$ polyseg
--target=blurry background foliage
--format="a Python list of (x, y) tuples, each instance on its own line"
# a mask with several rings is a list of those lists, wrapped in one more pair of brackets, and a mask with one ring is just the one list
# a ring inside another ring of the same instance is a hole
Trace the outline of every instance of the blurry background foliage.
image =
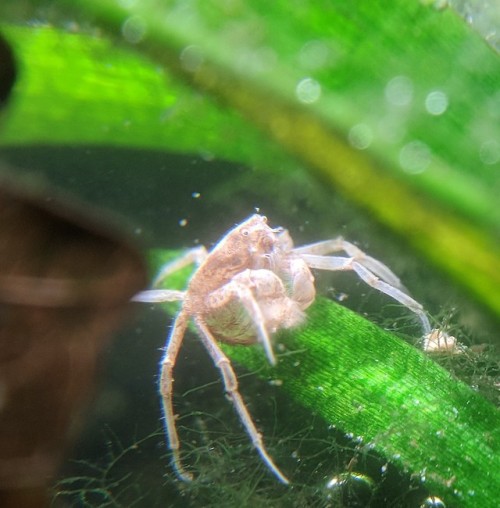
[[(497, 343), (500, 308), (500, 206), (500, 87), (498, 11), (491, 7), (495, 2), (395, 1), (390, 4), (380, 1), (212, 1), (94, 0), (49, 1), (5, 0), (0, 4), (1, 30), (14, 49), (19, 65), (19, 80), (0, 127), (0, 156), (4, 162), (36, 174), (122, 217), (144, 246), (177, 249), (198, 242), (208, 245), (259, 206), (274, 224), (288, 227), (298, 244), (342, 234), (391, 266), (434, 317), (467, 343)], [(384, 327), (415, 337), (419, 331), (401, 311), (344, 274), (321, 278), (322, 291), (346, 304)], [(133, 410), (151, 383), (157, 357), (133, 362), (121, 356), (123, 345), (113, 352), (123, 364), (107, 387), (131, 399), (107, 409), (103, 401), (96, 413), (133, 428), (139, 436), (149, 428)], [(480, 356), (444, 360), (449, 368), (498, 404), (498, 356), (488, 346)], [(137, 343), (156, 354), (164, 332), (164, 316), (155, 312), (147, 315), (149, 334), (128, 339), (128, 357)], [(150, 412), (157, 416), (156, 398), (151, 394)], [(256, 384), (259, 393), (270, 389)]]

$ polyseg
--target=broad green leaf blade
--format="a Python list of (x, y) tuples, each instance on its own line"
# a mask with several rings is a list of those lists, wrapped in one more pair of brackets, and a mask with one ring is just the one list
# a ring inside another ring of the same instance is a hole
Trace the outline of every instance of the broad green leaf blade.
[[(110, 0), (67, 3), (74, 12), (86, 14), (93, 22), (107, 27), (111, 34), (162, 63), (196, 87), (217, 97), (243, 115), (321, 176), (390, 227), (463, 284), (494, 311), (500, 312), (499, 248), (496, 237), (500, 224), (500, 211), (497, 205), (499, 149), (498, 95), (498, 57), (450, 11), (438, 12), (417, 2), (397, 2), (389, 7), (379, 2), (359, 2), (354, 6), (333, 2), (325, 8), (310, 1), (292, 10), (282, 2), (253, 2), (232, 10), (220, 1), (183, 3), (143, 1), (126, 7)], [(225, 124), (226, 109), (219, 109), (220, 118), (211, 129), (209, 117), (196, 115), (208, 129), (201, 137), (179, 135), (179, 149), (200, 151), (199, 139), (242, 140), (248, 128), (250, 143), (243, 142), (238, 150), (245, 157), (239, 161), (255, 163), (259, 153), (268, 165), (277, 163), (268, 144), (256, 148), (254, 130), (230, 116)], [(158, 141), (163, 127), (155, 121), (150, 137), (145, 129), (138, 139)], [(126, 114), (115, 123), (115, 132), (126, 131), (132, 123)], [(227, 157), (229, 149), (215, 150), (210, 155)], [(402, 32), (402, 26), (413, 28)]]
[[(286, 347), (286, 352), (280, 355), (276, 368), (269, 367), (264, 353), (259, 347), (224, 346), (232, 359), (263, 376), (279, 380), (282, 387), (294, 400), (352, 436), (413, 475), (419, 476), (433, 494), (441, 496), (446, 505), (467, 507), (494, 506), (500, 486), (500, 441), (499, 412), (492, 404), (452, 376), (420, 351), (353, 312), (329, 300), (321, 298), (307, 311), (307, 323), (298, 329), (280, 334), (277, 340)], [(172, 259), (172, 253), (157, 251), (151, 254), (151, 265), (160, 266), (162, 260)], [(185, 271), (168, 280), (168, 287), (180, 288), (189, 273)]]
[(208, 98), (197, 95), (150, 60), (116, 45), (107, 39), (76, 33), (69, 33), (49, 27), (29, 27), (6, 25), (0, 28), (14, 48), (20, 62), (22, 71), (0, 135), (0, 147), (46, 144), (78, 144), (131, 147), (191, 153), (210, 158), (214, 157), (264, 166), (267, 160), (288, 159), (258, 132), (242, 120), (236, 113), (223, 109)]

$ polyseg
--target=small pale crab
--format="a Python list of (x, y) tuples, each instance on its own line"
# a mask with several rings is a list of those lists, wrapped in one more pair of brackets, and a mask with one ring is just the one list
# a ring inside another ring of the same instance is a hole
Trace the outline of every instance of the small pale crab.
[[(272, 336), (278, 330), (297, 326), (305, 319), (304, 311), (313, 303), (316, 293), (311, 269), (338, 271), (352, 270), (367, 284), (391, 297), (415, 313), (420, 318), (425, 335), (431, 332), (430, 323), (421, 305), (406, 293), (396, 275), (381, 262), (367, 255), (354, 245), (341, 238), (295, 247), (287, 229), (269, 227), (266, 217), (255, 213), (228, 232), (209, 253), (203, 246), (187, 251), (185, 255), (163, 267), (153, 283), (153, 288), (171, 274), (185, 266), (194, 263), (199, 265), (185, 291), (154, 289), (139, 292), (133, 301), (146, 302), (182, 301), (181, 308), (175, 319), (161, 363), (160, 388), (166, 433), (172, 454), (172, 465), (178, 477), (185, 481), (192, 480), (192, 475), (183, 467), (180, 456), (180, 444), (176, 428), (172, 399), (173, 385), (173, 370), (189, 321), (193, 322), (200, 338), (214, 363), (220, 370), (225, 389), (247, 433), (266, 466), (284, 485), (290, 482), (270, 457), (238, 389), (237, 378), (229, 360), (217, 342), (244, 345), (258, 343), (263, 347), (270, 363), (274, 365), (276, 361), (272, 345)], [(346, 256), (330, 255), (342, 251)]]

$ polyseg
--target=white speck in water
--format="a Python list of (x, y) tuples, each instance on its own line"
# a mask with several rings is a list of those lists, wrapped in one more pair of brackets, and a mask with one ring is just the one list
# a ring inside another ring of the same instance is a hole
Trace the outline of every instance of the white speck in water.
[(123, 24), (121, 29), (123, 37), (130, 43), (135, 44), (139, 43), (144, 37), (146, 33), (147, 27), (146, 23), (141, 16), (134, 15), (127, 18)]
[(317, 81), (313, 79), (308, 77), (303, 79), (297, 84), (295, 92), (297, 97), (299, 101), (308, 104), (310, 104), (318, 101), (321, 95), (321, 85)]
[(414, 174), (421, 173), (426, 170), (431, 162), (432, 154), (428, 146), (424, 143), (418, 140), (415, 140), (408, 143), (401, 148), (399, 155), (399, 161), (401, 166), (407, 173)]
[(437, 116), (441, 115), (447, 110), (449, 102), (446, 94), (441, 91), (438, 90), (430, 92), (426, 97), (425, 100), (425, 107), (428, 113), (432, 115)]
[(403, 76), (396, 76), (388, 82), (385, 88), (385, 97), (387, 102), (395, 106), (408, 106), (413, 101), (413, 83), (410, 78)]
[(368, 148), (371, 144), (373, 140), (373, 133), (371, 128), (365, 124), (361, 123), (353, 126), (350, 130), (348, 134), (348, 140), (351, 145), (355, 148), (361, 150)]
[(142, 228), (136, 228), (134, 231), (135, 235), (139, 235), (138, 236), (142, 234), (143, 232)]
[(192, 195), (193, 198), (196, 199), (200, 198), (201, 197), (201, 193), (197, 192), (193, 192)]
[(185, 227), (188, 223), (188, 220), (186, 219), (181, 219), (180, 221), (179, 219), (179, 224), (181, 227)]
[(483, 142), (480, 148), (479, 153), (480, 160), (487, 165), (492, 165), (500, 162), (500, 143), (495, 140), (490, 140)]
[(319, 391), (324, 391), (324, 387), (322, 386), (318, 386), (317, 389)]
[(273, 386), (278, 386), (278, 387), (283, 385), (283, 380), (279, 379), (274, 379), (269, 381), (269, 384)]

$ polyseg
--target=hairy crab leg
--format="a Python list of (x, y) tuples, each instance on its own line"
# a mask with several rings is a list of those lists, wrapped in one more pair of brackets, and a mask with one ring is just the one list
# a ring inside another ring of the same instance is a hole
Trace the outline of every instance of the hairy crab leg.
[(406, 307), (417, 315), (421, 321), (425, 335), (431, 332), (431, 327), (427, 316), (421, 304), (399, 289), (382, 280), (367, 268), (360, 263), (354, 258), (301, 254), (301, 256), (310, 268), (334, 271), (343, 271), (352, 270), (366, 283), (381, 292), (386, 294)]
[(164, 265), (159, 272), (153, 281), (152, 285), (153, 287), (157, 286), (166, 278), (171, 274), (191, 264), (200, 265), (205, 260), (208, 255), (207, 251), (204, 246), (200, 246), (187, 251), (180, 257)]
[(393, 286), (403, 291), (406, 291), (399, 278), (394, 274), (390, 268), (380, 261), (370, 256), (353, 244), (345, 240), (341, 237), (328, 240), (302, 246), (293, 249), (293, 252), (301, 255), (305, 254), (325, 256), (329, 254), (343, 251), (360, 263), (384, 281)]
[(214, 363), (220, 370), (226, 392), (230, 398), (237, 413), (254, 446), (260, 455), (263, 461), (271, 472), (284, 484), (289, 484), (289, 480), (283, 474), (275, 464), (267, 452), (263, 443), (262, 436), (258, 431), (246, 406), (239, 392), (236, 374), (232, 368), (229, 360), (217, 344), (217, 342), (204, 322), (200, 317), (196, 316), (194, 320), (199, 332), (200, 337), (204, 344)]
[(175, 320), (171, 333), (169, 337), (164, 355), (161, 362), (160, 393), (161, 393), (164, 418), (164, 423), (169, 447), (172, 452), (172, 465), (179, 479), (190, 482), (193, 478), (191, 474), (185, 470), (182, 464), (179, 451), (180, 447), (175, 421), (175, 417), (172, 400), (173, 384), (173, 370), (179, 350), (181, 346), (190, 317), (187, 312), (181, 309)]
[(169, 290), (155, 290), (148, 290), (142, 291), (138, 293), (132, 297), (131, 301), (146, 303), (158, 303), (167, 302), (180, 301), (184, 300), (186, 292), (185, 291)]

